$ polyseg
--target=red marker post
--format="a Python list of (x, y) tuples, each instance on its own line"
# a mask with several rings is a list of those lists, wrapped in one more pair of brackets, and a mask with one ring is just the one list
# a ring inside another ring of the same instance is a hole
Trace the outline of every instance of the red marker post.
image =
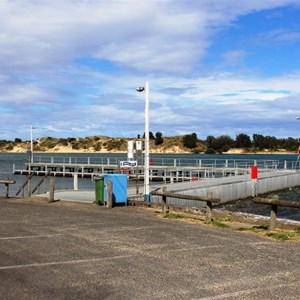
[(257, 195), (257, 185), (258, 171), (258, 167), (256, 166), (252, 166), (251, 169), (251, 174), (252, 184), (253, 182), (252, 187), (252, 197), (256, 197)]
[(256, 166), (252, 166), (251, 169), (251, 179), (257, 179), (258, 177), (258, 167)]

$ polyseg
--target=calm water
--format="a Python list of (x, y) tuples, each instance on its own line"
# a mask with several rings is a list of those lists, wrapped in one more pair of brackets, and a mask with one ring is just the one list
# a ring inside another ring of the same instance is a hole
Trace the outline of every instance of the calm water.
[[(191, 161), (195, 161), (200, 159), (213, 162), (221, 160), (245, 160), (277, 160), (279, 163), (278, 167), (283, 168), (285, 164), (290, 168), (296, 164), (298, 155), (294, 154), (282, 154), (278, 155), (266, 154), (262, 155), (256, 154), (229, 154), (215, 155), (193, 154), (151, 154), (150, 158), (154, 164), (161, 164), (170, 165), (174, 164), (175, 158), (177, 165), (184, 165)], [(26, 176), (13, 174), (13, 164), (18, 169), (25, 169), (25, 165), (27, 159), (24, 153), (0, 153), (0, 179), (14, 179), (17, 183), (10, 187), (10, 196), (14, 196), (17, 190), (24, 181)], [(70, 161), (85, 162), (89, 157), (91, 162), (101, 162), (109, 158), (112, 163), (118, 160), (126, 160), (126, 154), (114, 154), (76, 153), (69, 154), (53, 153), (47, 153), (43, 154), (35, 154), (34, 161), (44, 160), (46, 159), (50, 161), (52, 156), (55, 161)], [(221, 208), (228, 210), (255, 213), (268, 216), (270, 211), (268, 206), (254, 204), (249, 200), (242, 200), (229, 204), (225, 205)], [(300, 210), (293, 208), (279, 208), (278, 216), (300, 221)], [(73, 189), (73, 178), (65, 177), (56, 177), (55, 182), (55, 187), (57, 190), (62, 189)], [(280, 198), (288, 200), (300, 201), (300, 187), (296, 187), (280, 193)], [(94, 189), (94, 182), (89, 178), (79, 178), (79, 189)], [(3, 195), (4, 186), (0, 184), (0, 195)]]

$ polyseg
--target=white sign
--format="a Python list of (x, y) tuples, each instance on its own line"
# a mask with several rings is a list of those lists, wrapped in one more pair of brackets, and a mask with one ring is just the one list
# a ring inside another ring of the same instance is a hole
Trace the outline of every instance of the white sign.
[(126, 168), (137, 167), (137, 161), (120, 161), (120, 167), (122, 168)]
[(136, 150), (138, 151), (142, 151), (142, 141), (136, 141)]
[(127, 158), (129, 159), (133, 159), (134, 155), (133, 146), (133, 141), (128, 141), (128, 145)]

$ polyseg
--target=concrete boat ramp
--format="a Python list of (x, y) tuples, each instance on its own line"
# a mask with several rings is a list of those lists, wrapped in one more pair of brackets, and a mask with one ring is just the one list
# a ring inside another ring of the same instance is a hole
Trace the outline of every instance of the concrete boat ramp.
[[(150, 186), (150, 191), (165, 187), (170, 191), (177, 193), (189, 195), (194, 195), (202, 197), (206, 197), (208, 192), (212, 192), (214, 198), (220, 198), (223, 203), (234, 200), (242, 199), (258, 195), (293, 187), (300, 185), (300, 172), (295, 170), (274, 170), (266, 172), (260, 172), (257, 180), (251, 179), (250, 174), (217, 178), (202, 179), (195, 181), (182, 182), (176, 183), (152, 182)], [(54, 196), (55, 200), (84, 202), (87, 203), (93, 203), (95, 200), (95, 190), (56, 190)], [(140, 186), (138, 195), (136, 192), (136, 186), (129, 186), (127, 190), (127, 195), (128, 199), (143, 200), (143, 186)], [(202, 204), (198, 202), (172, 198), (167, 200), (170, 205), (189, 206), (201, 206)], [(153, 196), (152, 199), (155, 202), (159, 202), (158, 196)], [(48, 197), (48, 194), (43, 194), (38, 196)]]

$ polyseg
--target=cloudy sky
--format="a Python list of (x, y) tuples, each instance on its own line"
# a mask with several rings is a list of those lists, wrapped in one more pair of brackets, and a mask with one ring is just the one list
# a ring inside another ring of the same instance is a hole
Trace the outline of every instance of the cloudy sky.
[(103, 135), (117, 137), (134, 137), (144, 132), (145, 105), (145, 93), (139, 93), (134, 90), (149, 80), (150, 90), (150, 130), (154, 133), (160, 131), (164, 136), (181, 135), (195, 132), (203, 140), (209, 135), (218, 136), (227, 134), (234, 138), (238, 133), (272, 135), (279, 137), (300, 137), (300, 121), (295, 120), (300, 113), (300, 0), (84, 0), (0, 0), (0, 139), (30, 138), (30, 126), (34, 126), (34, 138), (45, 136), (60, 137), (83, 137), (95, 135)]

